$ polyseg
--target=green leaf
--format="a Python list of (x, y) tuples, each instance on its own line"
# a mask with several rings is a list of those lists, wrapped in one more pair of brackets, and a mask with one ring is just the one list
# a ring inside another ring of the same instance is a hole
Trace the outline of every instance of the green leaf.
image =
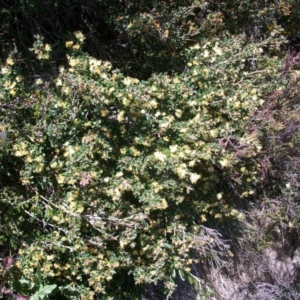
[(185, 273), (181, 270), (178, 270), (178, 272), (182, 281), (185, 281), (184, 274)]
[(176, 270), (174, 269), (172, 273), (172, 277), (175, 278), (176, 276)]
[(47, 296), (52, 293), (52, 291), (58, 286), (54, 285), (47, 285), (45, 286), (40, 288), (40, 290), (34, 294), (31, 298), (31, 300), (40, 300), (47, 299)]

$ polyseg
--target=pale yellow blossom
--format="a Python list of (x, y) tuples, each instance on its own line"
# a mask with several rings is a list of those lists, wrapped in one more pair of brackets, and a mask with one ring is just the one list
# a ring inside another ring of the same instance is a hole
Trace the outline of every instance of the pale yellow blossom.
[(217, 195), (217, 199), (220, 200), (221, 200), (223, 196), (222, 193), (218, 193)]
[(163, 198), (161, 202), (156, 205), (156, 208), (159, 209), (163, 210), (167, 208), (168, 207), (168, 203), (167, 203), (166, 199)]
[(73, 45), (73, 41), (67, 41), (65, 44), (66, 49), (67, 48), (71, 48)]
[(173, 145), (169, 146), (169, 148), (171, 153), (175, 153), (178, 149), (178, 145)]
[(6, 63), (11, 66), (14, 65), (14, 62), (12, 58), (7, 58)]
[(44, 47), (46, 51), (51, 51), (51, 45), (49, 44), (45, 44), (45, 47)]
[(161, 161), (164, 161), (166, 159), (166, 155), (158, 151), (157, 150), (154, 154), (155, 158)]
[(60, 173), (57, 177), (57, 181), (59, 184), (63, 184), (66, 180), (65, 176), (64, 176), (61, 174)]
[(179, 178), (183, 179), (187, 174), (187, 169), (185, 164), (181, 164), (180, 166), (175, 169), (176, 174), (180, 177)]
[(120, 122), (124, 121), (125, 117), (124, 116), (125, 112), (124, 111), (120, 111), (117, 116), (117, 120)]
[(191, 183), (195, 184), (201, 177), (201, 175), (200, 174), (192, 173), (190, 175), (190, 179)]

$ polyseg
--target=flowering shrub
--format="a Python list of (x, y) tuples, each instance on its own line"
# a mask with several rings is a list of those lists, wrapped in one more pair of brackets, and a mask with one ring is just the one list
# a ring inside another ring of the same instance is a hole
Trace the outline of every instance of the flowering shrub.
[[(251, 117), (264, 102), (265, 96), (281, 82), (273, 80), (279, 76), (280, 58), (264, 56), (264, 49), (268, 43), (246, 43), (244, 36), (202, 39), (185, 51), (185, 72), (176, 75), (154, 74), (147, 80), (141, 81), (136, 78), (126, 76), (108, 62), (91, 57), (80, 49), (85, 37), (77, 31), (72, 41), (67, 40), (65, 46), (68, 52), (67, 63), (50, 83), (40, 76), (31, 87), (24, 86), (17, 60), (12, 55), (1, 65), (1, 108), (5, 113), (0, 118), (1, 142), (1, 217), (5, 225), (0, 234), (0, 239), (18, 251), (17, 265), (25, 279), (31, 281), (38, 268), (46, 284), (57, 285), (56, 293), (68, 299), (113, 299), (119, 297), (131, 299), (135, 290), (125, 287), (163, 281), (169, 294), (174, 288), (172, 274), (175, 269), (190, 273), (191, 263), (210, 259), (217, 260), (216, 239), (209, 240), (205, 227), (216, 222), (221, 226), (229, 221), (234, 222), (245, 217), (235, 206), (234, 196), (245, 198), (255, 193), (262, 179), (261, 166), (255, 159), (262, 149), (257, 131), (251, 129)], [(43, 64), (51, 56), (51, 49), (40, 36), (31, 50)], [(219, 247), (221, 255), (233, 256), (232, 252), (225, 247)]]

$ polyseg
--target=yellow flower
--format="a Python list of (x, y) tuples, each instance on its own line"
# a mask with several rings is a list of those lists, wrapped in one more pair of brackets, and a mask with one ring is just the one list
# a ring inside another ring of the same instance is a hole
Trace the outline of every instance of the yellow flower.
[(209, 133), (212, 138), (216, 138), (218, 134), (218, 131), (216, 129), (212, 129), (212, 131), (211, 129)]
[(222, 55), (222, 51), (221, 48), (218, 47), (218, 45), (215, 45), (215, 47), (213, 49), (217, 55)]
[(178, 168), (175, 169), (175, 171), (179, 177), (180, 178), (182, 179), (183, 178), (187, 175), (187, 171), (186, 166), (185, 164), (181, 164)]
[(23, 80), (23, 76), (19, 75), (17, 77), (16, 75), (16, 80), (17, 82), (21, 82)]
[(151, 185), (153, 188), (155, 193), (157, 193), (163, 188), (156, 182), (152, 182)]
[(58, 269), (59, 268), (61, 267), (60, 264), (56, 263), (54, 263), (54, 268)]
[(78, 31), (74, 32), (75, 37), (81, 42), (83, 42), (85, 39), (85, 37), (81, 31)]
[(193, 161), (190, 161), (188, 165), (190, 166), (188, 167), (194, 167), (196, 163), (196, 160), (191, 160)]
[(73, 44), (73, 41), (67, 41), (65, 44), (66, 49), (67, 48), (71, 48)]
[(155, 158), (161, 161), (164, 161), (166, 159), (166, 155), (158, 151), (157, 150), (154, 154)]
[(22, 180), (22, 184), (25, 185), (30, 183), (29, 179), (27, 178), (23, 179)]
[(179, 109), (178, 108), (175, 112), (175, 116), (178, 118), (181, 118), (183, 111)]
[(50, 44), (45, 44), (45, 48), (44, 46), (45, 50), (46, 51), (51, 51), (51, 47)]
[(160, 203), (155, 207), (158, 209), (162, 209), (162, 210), (167, 208), (168, 207), (168, 203), (167, 203), (166, 199), (163, 198), (161, 202), (162, 203)]
[(129, 99), (126, 97), (124, 97), (122, 101), (122, 102), (124, 106), (128, 106), (130, 103), (130, 99)]
[(27, 156), (26, 158), (26, 162), (31, 163), (33, 160), (31, 156)]
[(240, 101), (237, 101), (233, 103), (233, 107), (234, 109), (238, 109), (240, 107), (241, 103)]
[(66, 151), (64, 155), (65, 157), (70, 156), (72, 156), (75, 152), (74, 148), (72, 146), (68, 146), (67, 148), (66, 146)]
[(110, 62), (107, 61), (103, 64), (103, 68), (104, 68), (109, 71), (110, 69), (111, 71), (112, 65)]
[(113, 81), (119, 80), (118, 79), (120, 78), (119, 75), (115, 74), (114, 73), (112, 77)]
[(121, 154), (126, 154), (127, 150), (126, 148), (121, 148), (120, 151)]
[(245, 216), (243, 213), (239, 213), (237, 216), (238, 220), (243, 220)]
[(118, 178), (122, 177), (123, 175), (123, 173), (121, 172), (117, 172), (115, 176)]
[(209, 51), (207, 50), (205, 50), (203, 54), (203, 55), (206, 59), (209, 55)]
[(192, 173), (190, 175), (190, 179), (191, 183), (195, 184), (201, 177), (201, 175), (200, 174)]
[(35, 172), (38, 173), (42, 172), (44, 165), (45, 164), (41, 163), (35, 168)]
[(229, 161), (225, 158), (219, 161), (219, 163), (223, 166), (221, 167), (225, 167), (229, 165)]
[(77, 208), (76, 211), (76, 212), (80, 214), (81, 213), (84, 211), (84, 207), (82, 206), (81, 206)]
[(162, 209), (166, 209), (168, 207), (168, 203), (167, 203), (166, 199), (163, 199), (161, 204), (163, 205), (161, 205)]
[(61, 174), (60, 173), (57, 177), (57, 181), (59, 184), (63, 184), (66, 180), (66, 178)]
[(43, 161), (43, 157), (41, 156), (37, 156), (34, 160), (37, 162), (42, 162)]
[(9, 87), (9, 89), (14, 89), (15, 85), (16, 87), (16, 82), (14, 81)]
[(11, 69), (6, 67), (2, 67), (1, 70), (1, 74), (7, 75), (11, 73)]
[(69, 60), (69, 64), (72, 68), (73, 67), (79, 64), (81, 62), (79, 61), (81, 60), (72, 58), (70, 59)]
[(101, 60), (98, 60), (94, 58), (90, 58), (89, 63), (91, 66), (100, 66), (101, 64)]
[(100, 112), (102, 117), (104, 117), (108, 115), (109, 111), (106, 109), (101, 109)]
[(17, 157), (23, 156), (25, 154), (21, 151), (15, 151), (14, 155)]
[(127, 86), (131, 85), (132, 83), (132, 79), (130, 77), (126, 77), (123, 81), (123, 83)]
[(171, 124), (169, 122), (165, 122), (158, 125), (160, 126), (158, 127), (163, 128), (168, 128)]
[(167, 119), (170, 123), (173, 122), (175, 118), (173, 117), (175, 116), (170, 115), (172, 116), (168, 116), (166, 117)]
[(125, 117), (124, 116), (125, 112), (124, 111), (120, 111), (117, 116), (117, 120), (120, 122), (124, 121)]
[(12, 58), (7, 58), (6, 62), (7, 64), (12, 66), (13, 64), (14, 66), (14, 62)]
[(74, 185), (76, 183), (76, 179), (72, 178), (71, 177), (68, 181), (68, 184)]
[(187, 156), (183, 153), (185, 152), (180, 151), (178, 154), (178, 157), (180, 158), (184, 158)]
[(133, 145), (131, 148), (130, 146), (131, 151), (133, 152), (133, 156), (138, 156), (142, 153), (134, 147)]
[(52, 219), (57, 222), (60, 221), (60, 217), (56, 216), (53, 216)]
[(223, 196), (222, 193), (218, 193), (217, 195), (217, 199), (220, 200), (221, 200)]
[(190, 47), (190, 49), (195, 50), (199, 50), (200, 49), (200, 45), (199, 44), (195, 44), (195, 45)]
[(90, 173), (90, 174), (93, 179), (97, 179), (98, 175), (97, 172), (93, 171), (91, 172)]
[(173, 153), (177, 151), (178, 149), (178, 145), (171, 145), (170, 147), (169, 145), (170, 152)]
[(237, 216), (238, 215), (238, 211), (236, 209), (232, 209), (230, 213), (232, 216)]
[(152, 100), (149, 102), (150, 106), (151, 107), (156, 108), (158, 104), (156, 100)]
[(61, 79), (59, 79), (61, 78), (57, 79), (56, 84), (56, 86), (62, 86), (63, 84)]
[(40, 78), (38, 79), (34, 82), (38, 85), (39, 85), (43, 84), (43, 80)]

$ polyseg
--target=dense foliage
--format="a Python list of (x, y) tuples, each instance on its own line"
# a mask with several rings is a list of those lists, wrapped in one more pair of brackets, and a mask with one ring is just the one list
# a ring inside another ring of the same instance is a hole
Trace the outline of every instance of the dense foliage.
[[(171, 295), (175, 287), (173, 275), (179, 272), (200, 287), (205, 286), (190, 270), (197, 263), (220, 267), (235, 256), (229, 243), (219, 237), (225, 232), (228, 239), (235, 240), (246, 218), (248, 204), (278, 199), (278, 206), (270, 204), (269, 216), (297, 230), (299, 218), (297, 201), (299, 182), (298, 64), (297, 46), (291, 44), (299, 32), (297, 10), (290, 9), (296, 2), (266, 1), (121, 1), (117, 3), (104, 1), (48, 1), (13, 1), (1, 3), (1, 31), (0, 152), (0, 257), (3, 261), (0, 276), (0, 295), (39, 299), (138, 299), (143, 286), (163, 281), (166, 295)], [(280, 211), (285, 206), (287, 214)]]

